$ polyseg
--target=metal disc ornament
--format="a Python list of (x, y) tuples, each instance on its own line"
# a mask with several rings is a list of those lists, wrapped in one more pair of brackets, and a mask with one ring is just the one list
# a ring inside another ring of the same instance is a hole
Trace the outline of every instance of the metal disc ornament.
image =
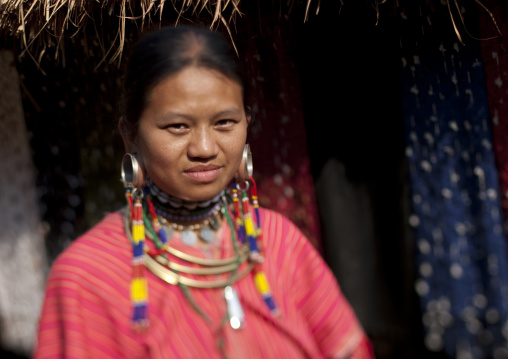
[(187, 245), (192, 246), (196, 244), (197, 242), (197, 237), (196, 233), (192, 230), (188, 229), (181, 231), (181, 238), (183, 243)]
[(211, 243), (215, 238), (215, 234), (213, 230), (208, 227), (202, 227), (199, 231), (199, 238), (204, 241), (208, 243)]
[(217, 215), (215, 214), (214, 214), (210, 217), (209, 222), (209, 226), (214, 230), (218, 230), (220, 226), (220, 223)]
[(166, 237), (168, 241), (172, 239), (174, 234), (174, 230), (171, 226), (167, 225), (162, 225), (162, 227), (166, 234)]

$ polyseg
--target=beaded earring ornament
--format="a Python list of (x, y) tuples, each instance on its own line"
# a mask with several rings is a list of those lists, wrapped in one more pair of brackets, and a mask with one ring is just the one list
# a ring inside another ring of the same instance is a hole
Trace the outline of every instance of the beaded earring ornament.
[(252, 216), (252, 213), (250, 209), (250, 202), (248, 197), (247, 192), (249, 188), (249, 182), (246, 182), (246, 186), (245, 189), (241, 190), (241, 204), (243, 219), (243, 225), (249, 246), (250, 250), (250, 260), (255, 263), (262, 263), (264, 259), (263, 255), (260, 253), (258, 245), (258, 239), (259, 223), (256, 229)]
[(263, 234), (261, 228), (260, 215), (259, 210), (259, 206), (257, 192), (257, 187), (253, 177), (251, 175), (249, 178), (252, 185), (251, 192), (251, 198), (256, 220), (257, 230), (258, 243), (259, 249), (260, 252), (263, 253), (262, 242), (262, 236)]
[(139, 188), (142, 182), (142, 173), (140, 173), (139, 165), (135, 156), (129, 153), (124, 156), (122, 161), (121, 172), (122, 181), (126, 190), (126, 197), (130, 211), (127, 215), (131, 224), (131, 240), (133, 251), (132, 263), (133, 267), (133, 275), (131, 283), (131, 300), (133, 304), (133, 311), (131, 320), (133, 328), (137, 331), (143, 331), (148, 325), (148, 309), (147, 286), (145, 275), (145, 259), (144, 255), (145, 239), (145, 230), (143, 220), (143, 209), (142, 205), (143, 193)]
[(159, 254), (166, 250), (168, 245), (168, 239), (165, 231), (162, 227), (159, 220), (154, 207), (150, 194), (146, 195), (146, 200), (151, 217), (151, 221), (152, 227), (158, 238), (160, 242), (160, 246), (157, 249)]
[[(236, 182), (233, 183), (232, 190), (232, 194), (235, 207), (235, 217), (237, 221), (237, 230), (238, 236), (245, 235), (247, 241), (249, 245), (249, 259), (254, 265), (254, 279), (258, 290), (271, 313), (276, 316), (280, 313), (272, 295), (268, 281), (262, 267), (264, 259), (262, 244), (262, 234), (256, 183), (253, 177), (253, 168), (252, 157), (249, 145), (247, 143), (244, 148), (241, 169), (243, 173), (240, 173), (240, 178), (245, 177), (245, 187), (241, 188)], [(241, 204), (238, 198), (238, 190), (241, 194)], [(251, 199), (247, 196), (250, 188)], [(252, 202), (254, 214), (252, 212), (250, 204)], [(256, 216), (254, 222), (253, 215)]]
[(238, 197), (238, 191), (236, 185), (236, 183), (233, 183), (231, 191), (232, 192), (232, 196), (234, 207), (235, 221), (238, 240), (241, 244), (245, 243), (246, 238), (245, 240), (246, 235), (245, 233), (245, 229), (243, 225), (243, 221), (241, 217), (240, 205)]
[[(237, 231), (244, 227), (249, 247), (249, 258), (253, 265), (254, 279), (257, 289), (271, 313), (277, 317), (280, 313), (274, 299), (266, 276), (262, 268), (262, 264), (264, 260), (261, 244), (262, 234), (259, 213), (259, 205), (257, 199), (256, 185), (254, 180), (251, 175), (248, 181), (242, 190), (235, 182), (232, 186), (241, 192), (241, 202), (239, 205), (240, 214), (235, 216), (240, 219)], [(254, 222), (249, 198), (247, 194), (250, 186), (251, 190), (251, 198), (255, 213), (256, 221)]]

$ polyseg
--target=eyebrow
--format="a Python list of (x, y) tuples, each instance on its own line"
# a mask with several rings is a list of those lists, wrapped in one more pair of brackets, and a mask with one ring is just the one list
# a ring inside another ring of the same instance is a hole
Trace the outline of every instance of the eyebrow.
[(221, 111), (217, 113), (214, 117), (221, 117), (234, 115), (241, 114), (241, 110), (235, 107), (236, 108), (232, 108)]
[[(161, 115), (160, 120), (173, 120), (182, 118), (190, 120), (194, 120), (194, 116), (188, 114), (177, 112), (167, 112), (162, 117)], [(218, 112), (213, 115), (213, 118), (224, 117), (236, 115), (241, 114), (241, 110), (235, 107), (231, 108), (221, 111)]]

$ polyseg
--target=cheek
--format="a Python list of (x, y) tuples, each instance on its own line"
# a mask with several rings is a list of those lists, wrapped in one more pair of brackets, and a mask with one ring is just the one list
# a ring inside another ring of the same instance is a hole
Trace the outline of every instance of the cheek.
[(145, 151), (143, 154), (146, 164), (154, 168), (157, 167), (162, 167), (173, 166), (177, 160), (177, 153), (176, 149), (167, 145), (167, 143), (159, 142), (160, 143), (154, 142), (145, 147)]
[(233, 161), (235, 171), (237, 171), (242, 161), (244, 147), (246, 143), (246, 136), (242, 134), (241, 135), (236, 137), (233, 141), (231, 141), (230, 147), (232, 150), (231, 157), (232, 155), (232, 163)]
[(169, 154), (172, 152), (167, 150), (167, 144), (162, 141), (155, 136), (151, 136), (144, 134), (140, 133), (138, 144), (140, 155), (145, 166), (151, 167), (155, 167), (159, 163), (167, 162), (167, 158), (165, 158), (165, 154)]
[(235, 135), (230, 137), (228, 143), (227, 142), (227, 147), (232, 156), (240, 161), (242, 157), (244, 147), (246, 143), (246, 131), (242, 130), (238, 131)]

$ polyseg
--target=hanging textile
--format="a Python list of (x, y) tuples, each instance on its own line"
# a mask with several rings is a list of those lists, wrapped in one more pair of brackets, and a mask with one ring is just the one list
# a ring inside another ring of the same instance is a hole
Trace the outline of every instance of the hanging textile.
[(489, 110), (491, 118), (493, 142), (500, 183), (500, 195), (502, 203), (506, 233), (507, 227), (506, 222), (508, 218), (508, 145), (507, 141), (508, 137), (508, 72), (506, 69), (508, 66), (508, 41), (506, 37), (508, 34), (508, 23), (501, 17), (508, 12), (508, 5), (506, 2), (490, 1), (485, 3), (489, 9), (499, 21), (496, 22), (503, 36), (500, 36), (489, 14), (479, 8), (480, 37), (485, 40), (479, 41), (482, 51), (485, 75), (486, 91), (487, 90)]
[(258, 186), (260, 205), (279, 211), (293, 221), (318, 251), (322, 251), (319, 219), (315, 197), (313, 179), (310, 172), (310, 165), (302, 107), (300, 81), (293, 56), (295, 36), (290, 22), (268, 6), (260, 11), (260, 16), (247, 15), (242, 18), (242, 22), (237, 25), (236, 39), (237, 45), (241, 47), (251, 87), (252, 94), (250, 104), (256, 116), (250, 125), (248, 139), (253, 153), (254, 175)]
[(490, 118), (485, 87), (484, 69), (478, 42), (471, 41), (465, 46), (460, 44), (453, 30), (445, 4), (434, 12), (427, 1), (419, 4), (408, 2), (400, 10), (403, 91), (402, 96), (406, 146), (413, 212), (408, 220), (413, 228), (417, 248), (416, 257), (418, 276), (415, 287), (420, 299), (426, 346), (429, 350), (458, 358), (505, 358), (508, 354), (506, 333), (508, 314), (508, 277), (507, 250), (503, 232), (498, 177), (492, 143)]
[(381, 22), (376, 25), (376, 13), (370, 2), (346, 1), (342, 6), (339, 1), (324, 1), (318, 15), (311, 14), (304, 24), (298, 16), (294, 17), (298, 49), (296, 58), (302, 85), (305, 122), (322, 231), (323, 254), (373, 343), (377, 359), (415, 358), (421, 346), (416, 344), (420, 336), (420, 328), (414, 325), (419, 306), (413, 287), (413, 261), (411, 239), (406, 234), (405, 218), (407, 181), (404, 175), (405, 164), (402, 119), (400, 115), (399, 86), (400, 62), (398, 34), (390, 7), (382, 7)]

